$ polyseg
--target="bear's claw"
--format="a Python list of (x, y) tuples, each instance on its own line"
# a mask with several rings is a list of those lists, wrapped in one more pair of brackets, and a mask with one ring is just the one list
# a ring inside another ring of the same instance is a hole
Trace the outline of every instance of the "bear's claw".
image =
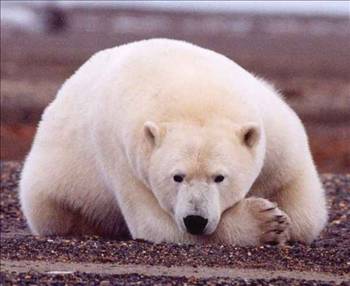
[(283, 244), (289, 239), (290, 235), (290, 219), (287, 214), (278, 208), (277, 204), (262, 198), (250, 198), (251, 202), (251, 209), (254, 216), (258, 223), (260, 231), (260, 243), (277, 244)]

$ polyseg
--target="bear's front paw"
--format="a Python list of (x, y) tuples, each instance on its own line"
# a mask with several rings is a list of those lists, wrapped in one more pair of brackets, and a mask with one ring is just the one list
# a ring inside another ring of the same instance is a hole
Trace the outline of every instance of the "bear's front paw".
[(278, 208), (276, 203), (271, 202), (268, 200), (261, 198), (249, 198), (249, 206), (251, 213), (254, 217), (258, 223), (258, 226), (260, 230), (260, 243), (264, 243), (276, 245), (278, 244), (280, 245), (285, 243), (290, 237), (290, 219), (287, 214)]

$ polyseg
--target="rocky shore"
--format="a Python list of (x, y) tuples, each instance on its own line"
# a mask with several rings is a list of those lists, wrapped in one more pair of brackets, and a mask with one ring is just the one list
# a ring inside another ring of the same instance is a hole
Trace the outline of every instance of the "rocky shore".
[(60, 285), (67, 283), (98, 285), (121, 285), (125, 284), (136, 285), (152, 285), (156, 284), (181, 285), (242, 285), (295, 285), (349, 285), (350, 277), (350, 175), (338, 175), (324, 174), (322, 178), (327, 194), (330, 215), (328, 225), (319, 238), (310, 245), (291, 243), (282, 247), (264, 245), (259, 247), (240, 247), (216, 244), (201, 245), (155, 244), (144, 241), (132, 240), (108, 240), (93, 236), (69, 238), (65, 237), (37, 237), (30, 234), (20, 209), (17, 195), (19, 175), (21, 163), (1, 161), (1, 214), (1, 272), (0, 285), (21, 285), (53, 283)]

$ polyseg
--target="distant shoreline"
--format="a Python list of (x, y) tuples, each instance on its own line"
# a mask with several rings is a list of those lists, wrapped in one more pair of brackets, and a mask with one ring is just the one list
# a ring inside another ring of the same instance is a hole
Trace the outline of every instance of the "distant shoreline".
[(30, 6), (34, 7), (53, 6), (65, 9), (78, 8), (88, 8), (95, 9), (104, 8), (125, 9), (155, 11), (168, 11), (179, 12), (202, 13), (219, 13), (223, 14), (230, 13), (244, 13), (264, 15), (280, 15), (321, 16), (336, 16), (345, 17), (349, 15), (350, 9), (350, 3), (347, 1), (101, 1), (97, 2), (85, 1), (39, 1), (35, 2), (20, 2), (22, 3), (1, 2), (2, 8), (7, 7), (21, 7)]

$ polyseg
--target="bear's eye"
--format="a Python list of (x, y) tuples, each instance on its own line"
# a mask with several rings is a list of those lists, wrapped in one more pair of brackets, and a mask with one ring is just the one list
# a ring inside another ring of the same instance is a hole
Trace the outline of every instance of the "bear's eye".
[(179, 183), (183, 181), (185, 176), (185, 175), (176, 174), (178, 175), (174, 175), (173, 178), (174, 181)]
[(215, 183), (219, 183), (223, 181), (225, 177), (222, 175), (217, 175), (216, 177), (215, 175), (214, 181)]

